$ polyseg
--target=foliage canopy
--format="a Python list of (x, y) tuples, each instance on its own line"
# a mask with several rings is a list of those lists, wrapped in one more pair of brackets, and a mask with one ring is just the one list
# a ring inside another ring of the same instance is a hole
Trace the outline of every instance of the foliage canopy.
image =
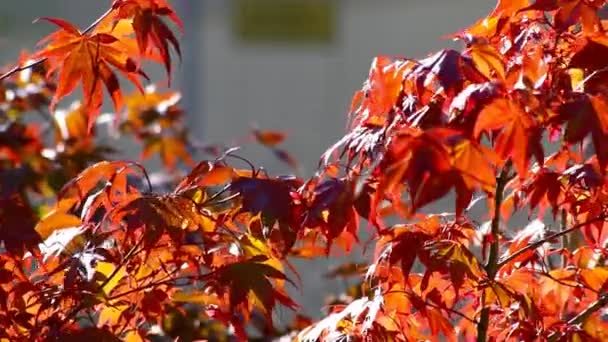
[[(501, 0), (487, 17), (452, 36), (464, 44), (462, 51), (445, 49), (420, 60), (376, 57), (362, 89), (355, 93), (349, 113), (350, 130), (322, 156), (317, 173), (309, 179), (269, 175), (237, 154), (237, 149), (201, 145), (187, 133), (179, 93), (142, 84), (145, 62), (159, 63), (171, 78), (173, 58), (180, 55), (180, 20), (166, 0), (114, 0), (109, 10), (84, 30), (58, 18), (41, 18), (57, 29), (0, 78), (0, 243), (0, 339), (14, 341), (149, 340), (154, 334), (181, 340), (237, 340), (283, 338), (298, 341), (332, 341), (347, 338), (358, 341), (469, 340), (608, 341), (607, 207), (608, 203), (608, 34), (599, 15), (605, 0)], [(286, 288), (298, 286), (298, 273), (289, 261), (349, 253), (360, 240), (361, 220), (370, 222), (374, 254), (369, 264), (346, 264), (328, 272), (327, 277), (356, 277), (358, 283), (332, 302), (324, 318), (316, 322), (299, 314), (282, 330), (272, 323), (276, 306), (299, 310)], [(142, 160), (158, 155), (166, 169), (163, 175), (149, 173), (137, 162), (111, 159), (113, 151), (98, 134), (101, 125), (142, 143)], [(286, 137), (282, 132), (255, 129), (250, 136), (295, 169), (298, 162), (279, 146)], [(449, 195), (454, 193), (453, 213), (421, 214), (419, 210)], [(528, 213), (532, 221), (524, 228), (508, 224), (516, 212)], [(82, 100), (65, 109), (56, 108), (80, 86)], [(472, 215), (472, 206), (485, 202), (489, 210), (481, 219)], [(119, 75), (139, 89), (131, 95), (122, 92)], [(107, 95), (115, 108), (113, 114), (100, 114)], [(195, 163), (194, 152), (207, 154), (208, 158)], [(183, 176), (176, 166), (187, 165), (192, 170)], [(39, 113), (43, 121), (30, 120), (32, 113)]]

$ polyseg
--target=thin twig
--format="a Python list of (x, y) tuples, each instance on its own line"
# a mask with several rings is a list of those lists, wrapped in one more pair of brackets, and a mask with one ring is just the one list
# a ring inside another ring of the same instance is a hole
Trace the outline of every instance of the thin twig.
[[(132, 246), (120, 263), (108, 277), (100, 284), (99, 289), (103, 289), (104, 286), (108, 284), (117, 273), (125, 266), (128, 261), (134, 254), (138, 253), (138, 249), (141, 243), (143, 243), (145, 235), (142, 236), (135, 245)], [(67, 313), (58, 328), (59, 329), (75, 316), (88, 305), (88, 301), (82, 301), (80, 304)]]
[[(560, 231), (563, 231), (567, 229), (568, 223), (568, 215), (566, 210), (565, 209), (561, 209), (561, 220), (560, 225), (561, 223)], [(561, 245), (562, 249), (566, 250), (570, 247), (567, 235), (562, 235), (561, 241)], [(561, 266), (562, 268), (567, 266), (567, 259), (566, 255), (562, 254), (561, 261)]]
[(451, 308), (445, 307), (440, 306), (426, 300), (425, 299), (425, 304), (435, 308), (438, 309), (445, 310), (458, 316), (474, 324), (479, 324), (479, 322), (473, 318), (469, 317), (463, 313), (457, 310)]
[[(605, 295), (600, 296), (596, 301), (591, 304), (585, 309), (578, 314), (578, 315), (567, 321), (567, 325), (576, 325), (581, 323), (585, 321), (588, 317), (608, 304), (608, 294), (603, 294)], [(554, 332), (548, 336), (548, 341), (555, 341), (561, 337), (562, 333), (558, 332)]]
[(539, 240), (524, 247), (511, 254), (498, 263), (497, 267), (497, 271), (498, 270), (519, 256), (528, 251), (536, 249), (543, 245), (543, 244), (556, 239), (564, 235), (568, 234), (581, 228), (589, 224), (605, 219), (607, 215), (603, 214), (594, 218), (578, 224), (572, 226), (572, 227), (550, 235), (543, 239)]
[(92, 23), (83, 31), (82, 30), (82, 34), (88, 34), (104, 20), (109, 16), (114, 9), (113, 6), (106, 10), (106, 11)]
[(589, 81), (592, 78), (601, 73), (608, 71), (608, 67), (606, 67), (596, 70), (586, 77), (578, 84), (577, 85), (575, 91), (579, 92), (583, 92), (585, 83)]
[(46, 58), (42, 58), (32, 62), (23, 66), (18, 65), (13, 68), (0, 76), (0, 81), (2, 81), (16, 73), (22, 71), (29, 69), (41, 64), (47, 60)]
[(184, 276), (173, 278), (170, 276), (165, 277), (163, 280), (156, 282), (152, 282), (145, 285), (140, 286), (112, 296), (108, 298), (109, 301), (113, 301), (119, 298), (138, 292), (151, 288), (159, 286), (171, 284), (178, 281), (185, 280), (200, 280), (199, 278), (206, 276), (204, 275), (195, 275), (193, 276)]
[[(30, 63), (22, 66), (18, 65), (14, 67), (0, 76), (0, 81), (2, 81), (16, 73), (22, 71), (35, 67), (45, 62), (48, 58), (41, 58)], [(83, 35), (89, 33), (98, 25), (105, 19), (109, 16), (108, 15), (114, 10), (111, 6), (110, 8), (92, 23), (82, 32)]]

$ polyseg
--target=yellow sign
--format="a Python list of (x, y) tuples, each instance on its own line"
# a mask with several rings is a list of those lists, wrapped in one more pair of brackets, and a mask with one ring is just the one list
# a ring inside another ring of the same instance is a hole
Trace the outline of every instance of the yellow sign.
[(236, 36), (245, 41), (256, 42), (281, 43), (298, 42), (325, 43), (332, 40), (335, 29), (335, 20), (334, 1), (328, 0), (238, 0), (234, 2), (235, 9), (234, 22)]

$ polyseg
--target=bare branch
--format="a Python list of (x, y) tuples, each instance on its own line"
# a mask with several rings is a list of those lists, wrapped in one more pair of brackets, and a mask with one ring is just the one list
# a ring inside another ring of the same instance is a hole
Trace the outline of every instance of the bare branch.
[[(576, 325), (582, 323), (591, 315), (601, 309), (608, 304), (608, 294), (602, 294), (596, 301), (591, 304), (585, 309), (578, 314), (578, 315), (567, 321), (567, 325)], [(555, 332), (548, 336), (548, 341), (555, 341), (563, 335), (559, 332)]]
[(569, 228), (556, 233), (550, 235), (544, 238), (528, 245), (522, 248), (500, 261), (497, 266), (497, 270), (498, 270), (519, 256), (528, 251), (536, 249), (543, 245), (543, 244), (575, 231), (591, 223), (603, 220), (607, 217), (603, 214), (594, 218), (581, 223), (575, 225)]
[[(490, 250), (487, 263), (485, 267), (489, 279), (493, 280), (499, 268), (498, 260), (499, 252), (499, 238), (498, 240), (500, 221), (500, 212), (502, 204), (505, 187), (509, 179), (509, 175), (511, 168), (511, 160), (502, 169), (496, 181), (496, 187), (493, 219), (491, 223), (491, 232), (493, 239), (493, 241), (490, 246)], [(487, 330), (489, 326), (490, 310), (489, 306), (484, 306), (481, 310), (479, 322), (477, 326), (477, 341), (482, 342), (486, 341)], [(481, 296), (481, 306), (485, 305), (485, 290)]]

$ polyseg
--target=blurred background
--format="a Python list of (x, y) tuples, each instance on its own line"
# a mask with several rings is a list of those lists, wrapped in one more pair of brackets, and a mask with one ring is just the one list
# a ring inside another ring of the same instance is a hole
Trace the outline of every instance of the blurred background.
[[(228, 0), (173, 0), (174, 7), (186, 25), (181, 41), (184, 57), (181, 65), (176, 65), (173, 86), (183, 92), (183, 107), (187, 110), (191, 131), (201, 142), (230, 144), (249, 134), (253, 124), (264, 129), (284, 131), (289, 135), (284, 146), (304, 167), (304, 175), (312, 175), (320, 155), (346, 132), (346, 114), (353, 93), (362, 86), (374, 55), (385, 55), (421, 58), (441, 48), (453, 47), (454, 43), (444, 36), (466, 27), (488, 13), (496, 5), (494, 0)], [(108, 8), (110, 0), (0, 0), (0, 60), (2, 64), (12, 64), (23, 50), (33, 50), (37, 41), (54, 28), (45, 23), (31, 23), (35, 18), (45, 16), (64, 18), (84, 28)], [(326, 294), (344, 290), (344, 282), (324, 279), (323, 274), (332, 266), (345, 261), (333, 258), (296, 263), (304, 284), (294, 294), (306, 314), (318, 317)], [(288, 169), (267, 151), (246, 145), (241, 154), (274, 174), (289, 173)], [(166, 77), (161, 70), (154, 70), (148, 73), (153, 80), (162, 80)], [(139, 150), (130, 145), (119, 147), (135, 158)], [(358, 261), (360, 256), (352, 256), (351, 260)]]

